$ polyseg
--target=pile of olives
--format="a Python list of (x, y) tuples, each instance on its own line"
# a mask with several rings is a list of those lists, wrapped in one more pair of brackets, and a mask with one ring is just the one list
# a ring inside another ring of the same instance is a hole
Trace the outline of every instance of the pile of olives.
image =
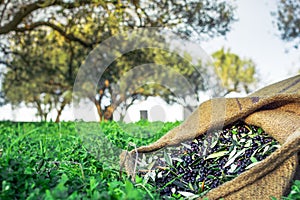
[(268, 156), (278, 148), (280, 147), (279, 143), (267, 134), (259, 127), (248, 125), (242, 122), (237, 122), (226, 127), (222, 130), (218, 130), (204, 134), (192, 140), (181, 144), (179, 148), (174, 149), (171, 151), (165, 151), (162, 156), (156, 162), (163, 167), (155, 167), (155, 176), (148, 182), (157, 187), (161, 195), (177, 198), (188, 195), (202, 196), (212, 189), (217, 187), (227, 181), (231, 180), (243, 172), (252, 167)]

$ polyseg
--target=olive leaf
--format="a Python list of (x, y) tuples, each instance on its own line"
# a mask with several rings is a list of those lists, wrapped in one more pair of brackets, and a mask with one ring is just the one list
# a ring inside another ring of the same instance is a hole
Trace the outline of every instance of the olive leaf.
[(251, 156), (253, 157), (250, 157), (251, 162), (254, 163), (258, 162), (258, 161), (255, 157)]
[(178, 193), (185, 197), (189, 197), (187, 198), (194, 196), (195, 194), (190, 192), (180, 191), (178, 191)]
[(232, 164), (229, 170), (227, 171), (230, 173), (232, 173), (236, 170), (237, 166), (236, 164)]
[(166, 162), (166, 163), (170, 166), (174, 165), (172, 163), (172, 159), (170, 155), (165, 151), (164, 152), (164, 158)]
[(181, 143), (182, 145), (188, 149), (191, 149), (191, 145), (185, 144), (186, 143)]
[(217, 158), (224, 156), (224, 155), (228, 154), (228, 151), (218, 151), (220, 152), (213, 153), (207, 156), (206, 159), (206, 160), (210, 159)]
[(259, 163), (261, 162), (256, 162), (254, 163), (253, 163), (249, 165), (245, 168), (247, 170), (253, 167)]
[(226, 164), (225, 163), (224, 168), (230, 165), (234, 162), (236, 158), (242, 155), (246, 150), (247, 149), (243, 149), (241, 150), (235, 154), (232, 158), (228, 160)]

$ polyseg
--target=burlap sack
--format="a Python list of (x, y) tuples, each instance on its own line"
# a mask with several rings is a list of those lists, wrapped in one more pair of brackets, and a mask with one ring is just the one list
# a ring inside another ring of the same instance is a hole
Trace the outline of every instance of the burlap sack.
[(255, 166), (241, 174), (236, 178), (210, 191), (205, 197), (212, 199), (217, 199), (221, 198), (228, 199), (268, 199), (272, 196), (280, 199), (281, 196), (287, 193), (298, 166), (298, 162), (297, 153), (300, 149), (300, 75), (299, 75), (268, 86), (244, 98), (226, 98), (214, 99), (204, 102), (194, 111), (190, 117), (179, 126), (171, 130), (157, 141), (147, 146), (142, 146), (130, 152), (123, 152), (120, 156), (120, 164), (124, 166), (127, 173), (132, 176), (135, 172), (135, 167), (136, 151), (140, 154), (155, 151), (165, 147), (179, 144), (184, 141), (193, 139), (198, 136), (212, 130), (221, 128), (238, 120), (243, 120), (248, 124), (255, 125), (263, 128), (269, 134), (279, 141), (281, 147), (264, 160)]

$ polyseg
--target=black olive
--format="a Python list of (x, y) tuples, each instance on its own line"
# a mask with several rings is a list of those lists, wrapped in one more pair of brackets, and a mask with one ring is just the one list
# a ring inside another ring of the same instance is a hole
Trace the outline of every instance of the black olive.
[[(264, 144), (270, 143), (275, 144), (279, 144), (265, 133), (258, 134), (257, 133), (259, 128), (254, 126), (246, 126), (243, 122), (239, 122), (234, 125), (230, 125), (224, 128), (223, 130), (214, 132), (207, 135), (206, 134), (202, 135), (187, 143), (191, 148), (191, 149), (183, 147), (177, 152), (173, 154), (182, 159), (182, 163), (173, 159), (173, 166), (165, 170), (158, 170), (157, 172), (162, 172), (162, 178), (156, 178), (156, 182), (155, 185), (159, 188), (164, 187), (166, 183), (169, 183), (167, 187), (160, 191), (160, 194), (164, 196), (169, 196), (173, 193), (170, 189), (175, 188), (175, 194), (178, 194), (178, 191), (196, 192), (197, 191), (202, 192), (202, 182), (205, 182), (205, 188), (213, 188), (217, 187), (224, 182), (233, 178), (234, 177), (223, 179), (227, 175), (232, 175), (236, 176), (245, 171), (247, 166), (253, 163), (250, 159), (255, 150), (255, 156), (258, 161), (265, 159), (270, 153), (263, 155), (261, 150), (256, 152), (256, 150)], [(234, 163), (238, 167), (232, 172), (231, 166), (224, 167), (228, 160), (228, 155), (215, 159), (211, 159), (205, 160), (203, 156), (203, 151), (208, 155), (215, 152), (227, 150), (228, 151), (232, 151), (234, 145), (238, 152), (243, 149), (248, 140), (250, 140), (251, 144), (239, 157), (235, 159)], [(194, 187), (194, 191), (192, 191), (189, 187), (181, 188), (185, 185), (179, 187), (175, 184), (169, 182), (177, 178), (177, 181), (183, 181), (187, 183), (191, 183)], [(248, 135), (244, 135), (249, 133), (249, 129), (252, 129), (252, 134), (257, 134), (256, 136), (252, 138)], [(213, 141), (217, 141), (216, 145), (212, 148), (209, 148)], [(238, 142), (241, 138), (243, 138), (244, 142)], [(208, 146), (204, 146), (204, 144), (208, 144)], [(177, 170), (173, 169), (177, 166)], [(159, 163), (164, 163), (160, 161)]]

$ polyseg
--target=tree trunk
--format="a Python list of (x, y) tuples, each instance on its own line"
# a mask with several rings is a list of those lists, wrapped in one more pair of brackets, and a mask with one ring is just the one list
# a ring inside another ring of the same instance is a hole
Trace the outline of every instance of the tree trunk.
[(113, 114), (114, 108), (111, 104), (110, 106), (107, 106), (104, 111), (104, 120), (107, 121), (112, 121), (113, 119)]
[(124, 122), (124, 119), (126, 115), (126, 113), (124, 114), (120, 113), (120, 117), (119, 121), (122, 122)]
[(60, 108), (61, 109), (57, 110), (57, 114), (56, 118), (55, 123), (59, 123), (60, 121), (60, 117), (63, 110), (66, 104), (64, 102), (60, 107)]
[(47, 121), (47, 119), (48, 113), (44, 112), (43, 115), (43, 121)]
[(43, 112), (41, 106), (37, 98), (35, 96), (36, 109), (37, 107), (38, 112), (37, 113), (39, 114), (37, 114), (40, 118), (41, 121), (43, 121), (43, 115), (44, 117)]
[(102, 120), (102, 112), (100, 103), (95, 99), (94, 98), (94, 103), (97, 109), (97, 111), (99, 118), (100, 123)]

